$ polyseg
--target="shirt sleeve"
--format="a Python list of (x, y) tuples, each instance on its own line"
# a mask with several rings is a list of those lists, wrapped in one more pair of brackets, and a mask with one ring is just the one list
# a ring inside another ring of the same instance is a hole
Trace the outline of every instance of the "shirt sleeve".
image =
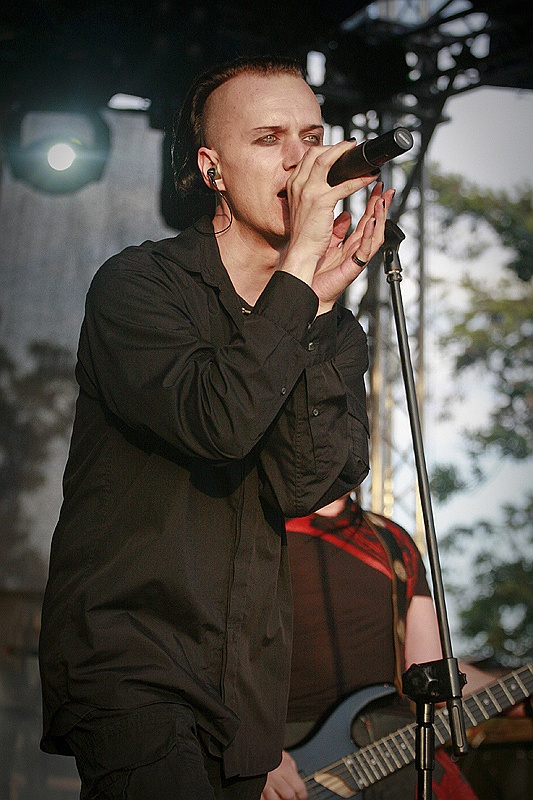
[(287, 402), (268, 434), (261, 452), (261, 461), (280, 506), (288, 517), (302, 517), (350, 491), (362, 481), (368, 472), (368, 425), (363, 375), (367, 367), (367, 347), (365, 334), (350, 312), (338, 305), (331, 312), (317, 317), (310, 327), (309, 347), (313, 360), (305, 369)]
[(404, 555), (404, 561), (407, 572), (407, 593), (409, 601), (414, 595), (427, 596), (431, 596), (431, 592), (428, 581), (425, 566), (420, 552), (412, 538), (405, 530), (401, 529), (402, 533), (402, 544)]

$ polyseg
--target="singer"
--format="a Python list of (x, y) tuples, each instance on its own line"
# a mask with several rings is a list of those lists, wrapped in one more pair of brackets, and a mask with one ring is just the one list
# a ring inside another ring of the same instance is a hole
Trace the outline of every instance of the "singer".
[(355, 177), (332, 187), (326, 178), (331, 167), (355, 142), (324, 147), (320, 108), (296, 63), (283, 59), (257, 58), (232, 62), (204, 73), (193, 83), (175, 126), (173, 160), (182, 207), (193, 224), (176, 237), (127, 248), (98, 269), (88, 293), (76, 368), (79, 396), (64, 484), (64, 500), (52, 544), (49, 578), (43, 607), (40, 659), (44, 704), (43, 750), (75, 756), (82, 783), (82, 800), (216, 800), (258, 800), (268, 771), (280, 764), (288, 690), (291, 634), (291, 606), (284, 518), (305, 515), (341, 496), (364, 478), (368, 470), (367, 429), (363, 376), (367, 363), (366, 337), (351, 313), (335, 302), (382, 244), (386, 217), (393, 193), (377, 183), (352, 234), (348, 212), (334, 219), (335, 203), (372, 183), (372, 176)]

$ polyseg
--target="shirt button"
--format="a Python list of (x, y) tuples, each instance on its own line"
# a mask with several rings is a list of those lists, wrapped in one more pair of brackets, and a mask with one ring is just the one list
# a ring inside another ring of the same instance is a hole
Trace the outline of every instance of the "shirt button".
[(281, 395), (285, 395), (287, 391), (286, 387), (284, 385), (281, 389)]
[(316, 347), (316, 343), (314, 341), (310, 341), (308, 345), (308, 350), (310, 351), (314, 351)]
[(315, 417), (319, 415), (319, 410), (316, 408), (315, 407), (312, 411), (313, 416), (315, 416)]

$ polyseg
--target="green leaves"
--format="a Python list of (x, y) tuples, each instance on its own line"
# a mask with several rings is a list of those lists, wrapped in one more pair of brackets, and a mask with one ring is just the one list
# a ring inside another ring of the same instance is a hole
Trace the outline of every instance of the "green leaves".
[[(436, 499), (442, 501), (483, 481), (485, 464), (498, 465), (498, 458), (523, 463), (533, 456), (533, 288), (530, 282), (533, 272), (533, 189), (529, 186), (517, 187), (511, 192), (495, 192), (477, 187), (456, 175), (443, 175), (433, 167), (429, 178), (437, 223), (436, 246), (447, 254), (464, 260), (477, 256), (496, 244), (503, 247), (502, 265), (508, 274), (495, 285), (488, 280), (481, 269), (474, 279), (465, 276), (460, 285), (467, 300), (463, 307), (451, 311), (446, 318), (447, 329), (439, 344), (452, 360), (452, 384), (456, 396), (462, 385), (476, 391), (482, 385), (489, 394), (488, 410), (472, 416), (472, 421), (462, 432), (466, 452), (470, 458), (470, 476), (467, 481), (453, 464), (439, 465), (433, 470), (431, 485)], [(452, 529), (440, 540), (441, 547), (456, 566), (449, 568), (450, 590), (457, 597), (461, 630), (474, 654), (493, 657), (505, 666), (515, 666), (533, 657), (533, 498), (531, 494), (520, 504), (502, 506), (499, 520), (477, 519)], [(446, 413), (451, 416), (459, 401), (447, 402)]]
[(481, 188), (465, 180), (462, 176), (441, 173), (435, 165), (430, 168), (429, 181), (431, 198), (438, 207), (437, 215), (441, 231), (438, 241), (439, 248), (445, 251), (457, 245), (457, 237), (452, 235), (454, 226), (460, 221), (469, 221), (472, 232), (485, 233), (485, 237), (477, 241), (477, 247), (470, 251), (472, 240), (465, 243), (462, 257), (472, 257), (481, 253), (490, 243), (486, 238), (488, 230), (492, 229), (501, 244), (511, 252), (511, 257), (505, 266), (524, 282), (530, 281), (533, 274), (533, 188), (527, 184), (521, 187), (516, 187), (512, 193), (502, 191), (496, 193), (490, 190)]
[(461, 282), (470, 299), (470, 305), (465, 311), (456, 313), (449, 332), (441, 338), (441, 345), (454, 354), (454, 369), (457, 377), (468, 371), (478, 374), (491, 390), (494, 404), (486, 423), (467, 432), (466, 437), (472, 457), (479, 458), (491, 450), (506, 458), (523, 460), (533, 455), (533, 286), (508, 280), (501, 281), (495, 291), (480, 286), (469, 278)]
[(472, 581), (466, 586), (451, 583), (451, 592), (457, 596), (461, 606), (459, 613), (461, 631), (471, 642), (472, 650), (485, 657), (491, 656), (503, 665), (513, 667), (533, 658), (533, 495), (529, 495), (523, 505), (503, 505), (499, 521), (479, 520), (470, 525), (458, 527), (448, 532), (441, 543), (442, 550), (466, 556), (474, 544), (477, 548), (472, 565)]

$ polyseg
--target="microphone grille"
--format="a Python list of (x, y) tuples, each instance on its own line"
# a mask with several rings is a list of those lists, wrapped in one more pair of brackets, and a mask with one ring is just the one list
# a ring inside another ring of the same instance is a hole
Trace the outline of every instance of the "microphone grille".
[(410, 149), (413, 145), (413, 137), (409, 130), (402, 127), (400, 127), (394, 130), (394, 138), (395, 142), (402, 150), (406, 151)]

